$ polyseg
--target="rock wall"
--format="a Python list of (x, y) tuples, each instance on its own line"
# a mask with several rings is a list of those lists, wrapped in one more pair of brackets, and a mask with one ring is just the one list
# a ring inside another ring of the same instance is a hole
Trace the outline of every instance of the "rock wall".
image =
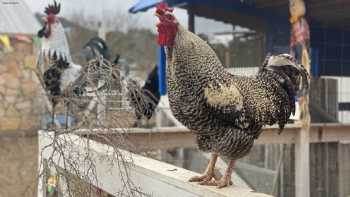
[(39, 83), (36, 79), (34, 72), (28, 68), (31, 61), (25, 61), (28, 60), (33, 59), (33, 44), (18, 41), (13, 44), (14, 51), (5, 53), (0, 51), (0, 130), (24, 130), (38, 128), (40, 124), (41, 115), (41, 100), (39, 94)]

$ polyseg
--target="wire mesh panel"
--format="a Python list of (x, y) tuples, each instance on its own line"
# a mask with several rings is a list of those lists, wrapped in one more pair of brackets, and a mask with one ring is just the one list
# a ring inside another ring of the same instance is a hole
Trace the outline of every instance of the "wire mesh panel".
[[(125, 174), (116, 178), (121, 179), (124, 185), (123, 190), (118, 194), (112, 194), (116, 196), (130, 195), (135, 196), (144, 196), (132, 183), (128, 176), (128, 164), (125, 162), (125, 158), (120, 155), (120, 148), (134, 149), (132, 144), (128, 142), (123, 134), (127, 133), (129, 130), (123, 128), (131, 127), (135, 118), (134, 112), (130, 105), (130, 91), (142, 96), (139, 85), (131, 86), (120, 76), (120, 70), (118, 66), (102, 58), (98, 57), (85, 64), (80, 79), (76, 81), (61, 95), (57, 99), (58, 103), (53, 112), (49, 101), (45, 107), (48, 109), (48, 120), (44, 121), (47, 131), (54, 132), (52, 143), (44, 147), (38, 151), (43, 152), (50, 148), (52, 155), (44, 160), (39, 161), (40, 169), (42, 169), (40, 176), (57, 177), (67, 187), (62, 191), (65, 195), (78, 196), (94, 196), (94, 193), (99, 192), (99, 188), (91, 188), (90, 182), (96, 184), (100, 181), (96, 179), (96, 158), (93, 158), (88, 149), (72, 151), (61, 151), (64, 149), (70, 149), (74, 140), (68, 138), (58, 138), (54, 137), (63, 134), (72, 133), (76, 133), (89, 143), (89, 140), (98, 140), (110, 146), (111, 154), (116, 155), (116, 159), (110, 162), (111, 167), (116, 165), (125, 170)], [(64, 159), (64, 165), (58, 168), (53, 161), (58, 157)], [(52, 96), (49, 92), (43, 91), (43, 96), (52, 102)], [(141, 105), (144, 105), (144, 96), (135, 101)], [(66, 168), (71, 172), (79, 172), (79, 174), (71, 174), (66, 172)], [(76, 161), (80, 160), (84, 164), (83, 168)], [(39, 81), (42, 81), (41, 76), (37, 71)], [(43, 82), (43, 90), (47, 88)], [(117, 131), (113, 128), (122, 128)], [(45, 177), (43, 181), (49, 181)], [(75, 93), (79, 90), (79, 94)]]
[(264, 34), (258, 33), (251, 30), (244, 30), (238, 31), (239, 30), (230, 33), (220, 34), (213, 35), (213, 40), (214, 41), (210, 42), (212, 46), (219, 58), (224, 64), (228, 68), (236, 67), (240, 68), (247, 67), (255, 67), (262, 64), (264, 60), (265, 56), (265, 38)]

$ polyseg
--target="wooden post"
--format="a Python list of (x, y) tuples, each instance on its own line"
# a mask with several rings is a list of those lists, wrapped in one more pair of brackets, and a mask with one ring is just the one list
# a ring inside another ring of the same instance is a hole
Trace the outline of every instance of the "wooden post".
[[(301, 121), (302, 126), (300, 131), (296, 138), (295, 151), (295, 197), (310, 197), (310, 160), (309, 155), (310, 149), (309, 145), (310, 141), (310, 124), (311, 120), (309, 110), (309, 96), (308, 94), (300, 98), (300, 107), (302, 112)], [(290, 0), (290, 6), (289, 8), (291, 17), (290, 21), (292, 25), (291, 32), (291, 46), (296, 47), (300, 45), (302, 46), (301, 58), (301, 62), (304, 67), (310, 75), (310, 60), (307, 48), (308, 47), (306, 43), (308, 42), (310, 38), (309, 29), (306, 21), (304, 18), (306, 12), (304, 0)], [(291, 50), (292, 53), (296, 51)]]
[[(309, 96), (308, 94), (301, 98), (301, 108), (302, 112), (301, 121), (302, 126), (298, 135), (297, 136), (295, 146), (295, 183), (296, 197), (310, 197), (310, 155), (309, 157), (310, 151), (310, 131), (311, 119), (309, 109)], [(302, 60), (303, 64), (310, 75), (310, 69), (309, 56), (305, 46), (303, 46), (303, 55)]]
[(295, 183), (296, 197), (309, 197), (310, 195), (310, 171), (309, 150), (309, 127), (306, 125), (301, 128), (301, 129), (296, 139), (295, 150)]
[(192, 31), (190, 32), (195, 33), (195, 15), (193, 11), (194, 7), (193, 9), (193, 5), (189, 5), (188, 10), (187, 8), (188, 16), (188, 27), (189, 31)]
[[(295, 150), (295, 181), (296, 197), (310, 197), (310, 155), (309, 157), (310, 151), (310, 129), (311, 119), (309, 109), (309, 95), (305, 95), (302, 99), (301, 107), (303, 112), (301, 121), (302, 125), (301, 129), (296, 139)], [(310, 65), (307, 51), (305, 46), (303, 46), (303, 53), (302, 62), (310, 75)]]

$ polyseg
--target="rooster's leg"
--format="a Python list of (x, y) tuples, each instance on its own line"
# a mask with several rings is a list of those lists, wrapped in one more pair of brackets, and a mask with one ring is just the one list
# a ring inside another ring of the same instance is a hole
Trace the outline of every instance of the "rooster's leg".
[(213, 178), (216, 179), (214, 172), (215, 164), (217, 160), (218, 156), (218, 153), (212, 153), (211, 158), (209, 162), (206, 170), (204, 174), (205, 175), (199, 176), (195, 176), (189, 179), (190, 182), (199, 182), (199, 184), (204, 185), (212, 185), (209, 183), (211, 183)]
[(65, 112), (65, 129), (68, 129), (68, 125), (69, 113), (69, 103), (70, 105), (69, 101), (65, 101), (65, 109), (66, 107)]
[(52, 105), (51, 121), (51, 128), (55, 128), (55, 104)]
[(215, 185), (219, 188), (227, 187), (228, 186), (233, 184), (231, 180), (231, 177), (233, 169), (235, 165), (235, 160), (230, 160), (229, 164), (226, 170), (224, 176), (220, 179), (222, 180), (217, 180), (213, 181), (215, 182), (214, 186)]

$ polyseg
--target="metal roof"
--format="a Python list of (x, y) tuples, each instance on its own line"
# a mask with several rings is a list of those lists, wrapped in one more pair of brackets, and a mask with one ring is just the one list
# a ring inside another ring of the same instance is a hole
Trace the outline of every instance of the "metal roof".
[(136, 13), (140, 11), (146, 11), (148, 9), (153, 7), (157, 4), (163, 1), (161, 0), (141, 0), (137, 2), (134, 6), (129, 9), (129, 12), (134, 13)]
[[(281, 53), (286, 48), (288, 53), (290, 32), (289, 11), (289, 0), (192, 0), (160, 0), (166, 2), (171, 6), (177, 6), (188, 10), (194, 15), (213, 19), (231, 24), (249, 28), (260, 32), (264, 32), (266, 36), (266, 51), (273, 53)], [(311, 39), (310, 43), (312, 58), (312, 70), (313, 76), (350, 76), (350, 40), (348, 35), (350, 31), (350, 0), (306, 0), (306, 17), (310, 26)], [(137, 0), (137, 3), (130, 12), (135, 13), (139, 11), (144, 11), (156, 5), (157, 0)]]
[[(268, 23), (272, 22), (279, 21), (279, 24), (285, 24), (289, 25), (289, 0), (214, 0), (216, 1), (208, 0), (137, 0), (135, 5), (129, 10), (132, 14), (140, 11), (144, 11), (155, 6), (158, 2), (166, 2), (172, 6), (179, 6), (187, 9), (191, 6), (192, 11), (198, 16), (210, 18), (221, 21), (238, 25), (256, 27), (262, 22)], [(339, 28), (340, 29), (350, 30), (350, 24), (348, 21), (350, 17), (350, 0), (309, 0), (306, 2), (307, 10), (307, 18), (310, 23), (318, 24), (322, 26)]]
[(40, 25), (34, 15), (26, 4), (23, 0), (0, 0), (0, 34), (27, 34), (32, 35), (36, 34), (39, 29), (40, 29)]

